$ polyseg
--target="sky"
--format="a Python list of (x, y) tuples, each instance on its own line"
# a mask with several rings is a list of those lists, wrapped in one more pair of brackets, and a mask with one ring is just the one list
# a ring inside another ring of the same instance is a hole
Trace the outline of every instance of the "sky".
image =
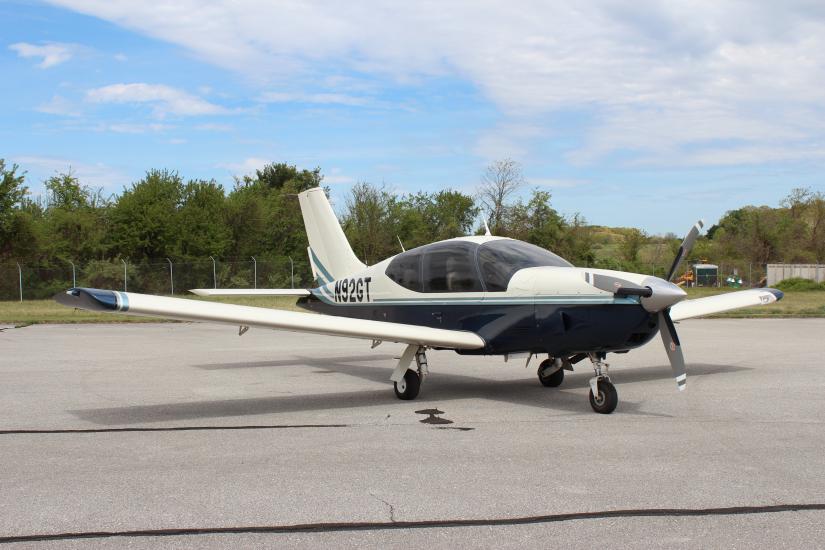
[(579, 212), (592, 224), (638, 227), (652, 234), (685, 233), (699, 217), (713, 225), (726, 211), (751, 204), (776, 206), (794, 187), (825, 191), (825, 3), (819, 1), (652, 1), (502, 2), (478, 0), (396, 2), (366, 1), (177, 0), (172, 2), (110, 0), (0, 1), (0, 157), (25, 169), (32, 194), (43, 193), (42, 180), (70, 168), (84, 184), (117, 194), (152, 168), (176, 169), (184, 178), (214, 179), (230, 190), (234, 179), (273, 161), (320, 169), (339, 213), (352, 185), (363, 180), (403, 193), (451, 188), (473, 194), (487, 165), (510, 157), (521, 164), (527, 182), (525, 198), (533, 187), (551, 191), (554, 207), (568, 217)]

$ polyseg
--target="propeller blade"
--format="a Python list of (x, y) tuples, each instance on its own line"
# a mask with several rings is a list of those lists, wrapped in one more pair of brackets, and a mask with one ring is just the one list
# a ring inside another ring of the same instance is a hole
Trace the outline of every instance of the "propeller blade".
[(667, 281), (672, 281), (675, 274), (681, 261), (686, 258), (693, 246), (704, 224), (702, 220), (699, 220), (690, 230), (684, 239), (680, 246), (676, 256), (666, 278)]
[(673, 322), (670, 317), (669, 308), (659, 312), (659, 327), (662, 338), (674, 375), (679, 391), (683, 391), (686, 386), (686, 371), (684, 358)]

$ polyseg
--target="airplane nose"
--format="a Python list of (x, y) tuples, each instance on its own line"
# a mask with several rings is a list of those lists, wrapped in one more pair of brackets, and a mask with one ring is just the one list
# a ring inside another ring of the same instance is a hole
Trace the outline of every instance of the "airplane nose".
[(650, 288), (652, 292), (651, 296), (641, 298), (641, 304), (648, 312), (658, 312), (674, 305), (685, 298), (686, 294), (684, 290), (678, 286), (663, 279), (656, 277), (649, 277), (643, 281), (642, 285)]

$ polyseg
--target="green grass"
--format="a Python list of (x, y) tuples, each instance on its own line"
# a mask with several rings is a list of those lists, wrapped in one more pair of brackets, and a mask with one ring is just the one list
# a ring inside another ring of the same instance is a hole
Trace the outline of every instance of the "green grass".
[[(139, 323), (163, 321), (162, 319), (75, 310), (58, 304), (52, 300), (33, 300), (21, 302), (13, 301), (0, 302), (0, 324), (20, 326), (42, 323)], [(746, 308), (716, 315), (712, 317), (736, 318), (791, 317), (825, 317), (825, 291), (791, 291), (785, 293), (784, 299), (772, 305)], [(200, 298), (192, 296), (186, 298), (269, 308), (303, 311), (295, 305), (296, 299), (292, 297), (228, 297)], [(689, 299), (715, 295), (731, 291), (727, 289), (704, 288), (686, 289)]]
[[(765, 306), (758, 306), (729, 311), (711, 316), (718, 318), (751, 318), (774, 317), (825, 317), (825, 291), (789, 291), (784, 293), (783, 299), (778, 302)], [(701, 287), (686, 289), (688, 299), (692, 299), (721, 294), (736, 289), (716, 288), (707, 288)]]
[[(158, 322), (176, 322), (156, 318), (142, 317), (94, 312), (69, 308), (61, 305), (51, 300), (27, 300), (22, 302), (16, 301), (0, 301), (0, 324), (20, 326), (43, 323), (135, 323)], [(192, 296), (185, 296), (189, 299), (202, 300), (252, 306), (301, 311), (295, 304), (296, 297), (225, 297), (203, 298)]]

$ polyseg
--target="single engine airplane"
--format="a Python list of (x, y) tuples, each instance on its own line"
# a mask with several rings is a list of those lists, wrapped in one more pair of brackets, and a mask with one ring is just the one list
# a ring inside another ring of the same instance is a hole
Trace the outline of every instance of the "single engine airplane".
[(298, 195), (308, 238), (310, 264), (318, 286), (312, 289), (194, 289), (197, 295), (297, 295), (299, 306), (311, 312), (296, 312), (100, 289), (73, 288), (54, 296), (59, 303), (77, 308), (123, 314), (238, 325), (240, 335), (251, 327), (323, 334), (371, 340), (373, 348), (384, 341), (407, 344), (390, 378), (398, 399), (415, 399), (428, 372), (426, 349), (445, 349), (475, 355), (526, 356), (527, 366), (533, 356), (547, 355), (538, 367), (538, 378), (545, 387), (556, 387), (563, 383), (565, 371), (587, 358), (593, 366), (589, 398), (593, 410), (607, 415), (615, 410), (619, 398), (607, 372), (606, 353), (624, 353), (645, 344), (660, 333), (679, 391), (686, 388), (685, 362), (674, 321), (750, 306), (770, 304), (782, 298), (781, 290), (754, 289), (689, 300), (681, 288), (670, 282), (699, 234), (703, 222), (695, 224), (684, 239), (665, 278), (626, 272), (576, 267), (548, 250), (517, 240), (488, 235), (453, 238), (408, 250), (369, 267), (355, 256), (321, 187), (311, 189)]

